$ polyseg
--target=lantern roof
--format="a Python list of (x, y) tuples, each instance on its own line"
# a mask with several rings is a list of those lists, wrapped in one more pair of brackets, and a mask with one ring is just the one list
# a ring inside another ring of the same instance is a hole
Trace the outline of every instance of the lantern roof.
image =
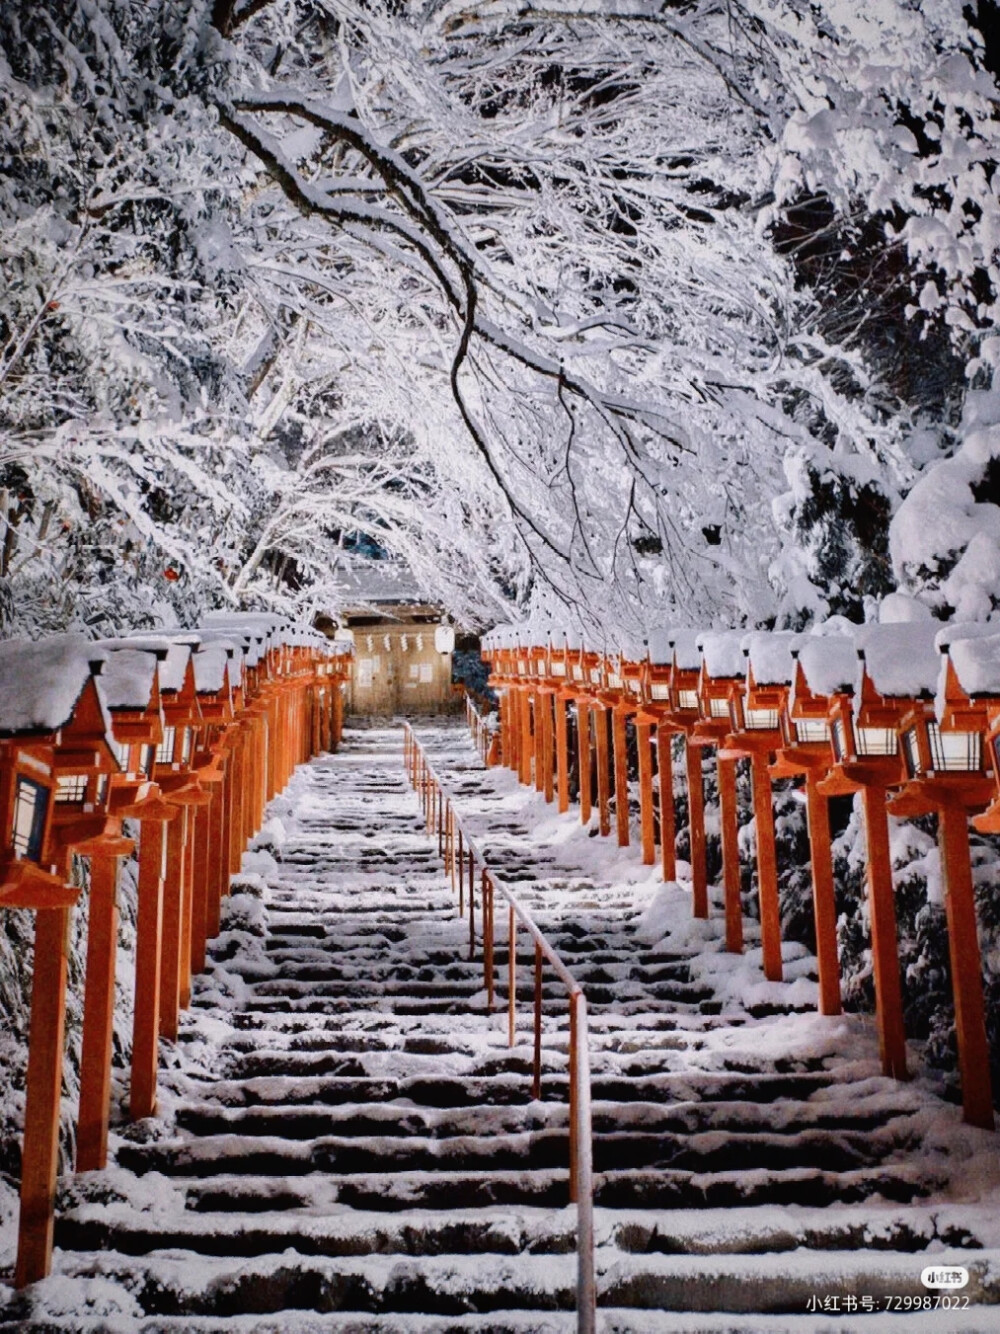
[(793, 632), (783, 631), (774, 632), (758, 631), (743, 635), (741, 647), (749, 662), (755, 684), (759, 686), (788, 685), (792, 683), (795, 672), (794, 650), (802, 636)]
[[(71, 722), (78, 701), (91, 676), (96, 674), (91, 665), (104, 664), (108, 655), (92, 642), (77, 635), (59, 635), (39, 641), (19, 639), (0, 642), (0, 733), (54, 732)], [(110, 727), (101, 698), (106, 727)]]
[(845, 634), (825, 634), (811, 633), (801, 635), (793, 649), (809, 691), (816, 696), (826, 697), (843, 692), (853, 693), (856, 687), (859, 669), (857, 650), (853, 637)]
[(742, 643), (745, 631), (702, 632), (697, 638), (697, 646), (700, 650), (706, 673), (711, 678), (741, 678), (745, 676), (746, 662), (742, 649)]
[(145, 710), (149, 705), (154, 692), (157, 670), (157, 656), (155, 652), (131, 648), (120, 648), (112, 647), (101, 678), (101, 689), (109, 709)]
[(859, 627), (854, 637), (858, 655), (863, 661), (865, 673), (878, 694), (884, 697), (916, 698), (935, 694), (941, 669), (941, 660), (934, 641), (941, 625), (933, 621), (911, 621), (882, 624), (872, 624)]
[(969, 696), (1000, 696), (1000, 626), (982, 623), (974, 628), (988, 633), (963, 634), (962, 627), (948, 627), (938, 633), (937, 640), (939, 651), (947, 654), (961, 689)]
[(667, 640), (672, 656), (666, 660), (671, 661), (680, 670), (698, 670), (701, 665), (701, 653), (699, 643), (702, 632), (694, 629), (676, 628), (667, 632)]
[(128, 639), (115, 641), (146, 652), (155, 652), (165, 648), (167, 655), (160, 665), (160, 690), (171, 691), (183, 690), (192, 650), (201, 644), (201, 636), (190, 630), (178, 631), (169, 631), (165, 634), (149, 634), (129, 635)]
[(223, 689), (226, 681), (226, 669), (231, 653), (235, 652), (234, 647), (222, 641), (216, 641), (205, 645), (195, 654), (193, 660), (196, 690), (200, 693), (216, 694)]

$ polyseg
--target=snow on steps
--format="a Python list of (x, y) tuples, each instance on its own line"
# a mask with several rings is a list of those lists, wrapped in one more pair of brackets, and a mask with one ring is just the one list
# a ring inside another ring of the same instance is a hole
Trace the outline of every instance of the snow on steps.
[[(545, 1334), (574, 1328), (574, 1215), (567, 1207), (567, 1022), (560, 989), (546, 986), (543, 1101), (532, 1100), (526, 966), (518, 1046), (507, 1050), (504, 1015), (486, 1015), (480, 964), (466, 961), (467, 933), (402, 778), (399, 733), (349, 734), (345, 750), (298, 773), (251, 855), (164, 1080), (163, 1119), (121, 1129), (113, 1168), (63, 1183), (54, 1278), (19, 1297), (0, 1289), (0, 1329), (24, 1331), (232, 1331), (236, 1334), (458, 1330)], [(595, 861), (613, 854), (607, 842), (574, 838), (505, 773), (484, 773), (457, 732), (444, 728), (430, 734), (488, 848), (585, 984), (591, 1007), (600, 1324), (605, 1332), (879, 1330), (867, 1317), (805, 1315), (808, 1298), (827, 1291), (921, 1296), (920, 1268), (952, 1258), (972, 1271), (970, 1314), (920, 1312), (920, 1330), (1000, 1330), (1000, 1275), (1000, 1230), (990, 1209), (924, 1197), (958, 1187), (936, 1128), (942, 1116), (964, 1146), (977, 1143), (923, 1090), (882, 1080), (860, 1028), (802, 1033), (811, 960), (790, 957), (791, 986), (719, 987), (696, 942), (649, 942), (632, 872), (611, 884)], [(505, 1004), (506, 940), (497, 939), (498, 1007)]]

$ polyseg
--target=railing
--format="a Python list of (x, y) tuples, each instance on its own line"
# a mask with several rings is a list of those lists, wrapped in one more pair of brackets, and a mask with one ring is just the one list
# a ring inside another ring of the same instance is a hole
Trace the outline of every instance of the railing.
[(569, 1195), (577, 1207), (577, 1309), (579, 1334), (592, 1334), (596, 1327), (596, 1288), (594, 1259), (593, 1182), (589, 1039), (586, 999), (581, 988), (521, 903), (486, 864), (485, 856), (460, 819), (453, 802), (408, 723), (404, 722), (404, 755), (409, 780), (421, 800), (428, 831), (435, 834), (453, 889), (457, 889), (460, 916), (468, 911), (470, 960), (475, 958), (476, 918), (476, 885), (478, 879), (485, 988), (490, 1012), (495, 1002), (494, 940), (494, 907), (497, 890), (508, 904), (508, 1046), (514, 1047), (516, 1036), (516, 984), (518, 923), (529, 935), (534, 943), (533, 1004), (534, 1023), (533, 1098), (540, 1099), (542, 1076), (542, 979), (546, 961), (567, 990), (570, 1030), (569, 1059)]
[(491, 754), (496, 736), (494, 729), (490, 727), (486, 717), (479, 710), (471, 694), (466, 689), (466, 713), (468, 725), (475, 745), (482, 759), (485, 766), (489, 767), (493, 762)]

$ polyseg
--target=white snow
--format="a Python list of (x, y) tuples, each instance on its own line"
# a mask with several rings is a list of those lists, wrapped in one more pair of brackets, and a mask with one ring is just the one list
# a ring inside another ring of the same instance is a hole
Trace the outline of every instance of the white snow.
[(91, 674), (91, 663), (104, 663), (107, 658), (106, 652), (78, 635), (52, 636), (41, 641), (11, 640), (0, 642), (0, 733), (56, 731), (71, 720), (75, 706)]
[(935, 695), (941, 670), (941, 659), (935, 647), (935, 638), (940, 628), (939, 623), (931, 621), (910, 622), (868, 625), (859, 628), (855, 637), (858, 650), (863, 659), (865, 671), (878, 693), (887, 697), (915, 697)]

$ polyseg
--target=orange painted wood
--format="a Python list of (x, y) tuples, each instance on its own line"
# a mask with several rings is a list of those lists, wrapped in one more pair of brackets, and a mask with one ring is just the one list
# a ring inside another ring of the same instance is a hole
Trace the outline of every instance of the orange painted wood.
[(592, 710), (596, 736), (596, 757), (599, 828), (601, 836), (608, 836), (611, 830), (610, 817), (610, 767), (608, 725), (608, 711), (604, 705), (598, 703)]
[(104, 1169), (107, 1161), (107, 1142), (110, 1111), (111, 1070), (118, 924), (118, 858), (113, 856), (94, 855), (90, 859), (90, 880), (85, 991), (82, 1033), (79, 1109), (77, 1128), (76, 1169), (81, 1172)]
[(591, 722), (591, 710), (587, 701), (577, 700), (577, 727), (581, 824), (589, 824), (592, 811)]
[(192, 973), (204, 972), (206, 963), (209, 916), (210, 881), (209, 846), (212, 806), (207, 804), (193, 808), (194, 826), (190, 965)]
[(190, 1007), (192, 974), (191, 970), (193, 917), (193, 882), (196, 806), (187, 806), (185, 813), (185, 828), (181, 875), (180, 929), (178, 956), (178, 1003), (180, 1010)]
[(612, 723), (617, 840), (620, 847), (628, 847), (630, 840), (630, 822), (627, 751), (626, 713), (615, 707), (611, 711)]
[(883, 1072), (900, 1080), (906, 1078), (907, 1072), (896, 920), (894, 903), (885, 788), (873, 786), (862, 788), (868, 862), (868, 891), (877, 1023)]
[(532, 714), (534, 725), (534, 769), (533, 778), (536, 791), (540, 793), (545, 792), (545, 763), (548, 731), (545, 706), (546, 700), (545, 696), (541, 691), (531, 690)]
[(783, 977), (781, 946), (781, 928), (772, 790), (768, 770), (768, 756), (762, 752), (751, 756), (751, 772), (756, 839), (759, 901), (764, 974), (769, 981), (781, 981)]
[(721, 757), (717, 760), (724, 890), (726, 951), (733, 953), (743, 953), (743, 936), (738, 835), (738, 818), (736, 760)]
[(519, 773), (520, 781), (525, 785), (530, 785), (532, 781), (533, 743), (531, 703), (529, 691), (523, 687), (519, 692), (519, 699), (521, 723), (520, 732), (521, 741), (520, 750), (520, 769)]
[(985, 1023), (981, 957), (978, 937), (966, 811), (957, 804), (947, 803), (939, 811), (939, 840), (945, 877), (945, 897), (964, 1119), (967, 1123), (993, 1130), (994, 1121), (989, 1052)]
[(540, 693), (538, 697), (544, 723), (543, 738), (544, 798), (547, 803), (552, 803), (555, 796), (555, 715), (554, 710), (555, 698), (552, 693)]
[(557, 693), (554, 698), (555, 720), (555, 731), (558, 811), (563, 814), (569, 810), (569, 780), (568, 735), (566, 705), (564, 697)]
[(828, 800), (817, 788), (815, 774), (809, 773), (806, 777), (807, 807), (819, 984), (819, 1012), (825, 1015), (839, 1015), (842, 1007), (837, 939), (835, 898)]
[(51, 1268), (64, 1041), (68, 944), (70, 908), (41, 909), (36, 916), (34, 958), (20, 1201), (18, 1248), (14, 1285), (20, 1289), (45, 1277)]
[(692, 869), (693, 915), (698, 918), (706, 918), (710, 915), (707, 888), (706, 841), (704, 814), (704, 799), (701, 750), (686, 737), (685, 747), (686, 769), (689, 805), (690, 851)]
[(164, 821), (147, 819), (142, 821), (139, 851), (138, 907), (134, 1004), (130, 1091), (130, 1114), (133, 1121), (155, 1114), (157, 1092), (160, 981), (163, 905), (163, 870), (165, 835)]
[(182, 935), (181, 915), (183, 910), (183, 879), (184, 849), (186, 840), (187, 808), (182, 806), (174, 820), (168, 825), (167, 840), (167, 864), (163, 895), (163, 923), (160, 988), (160, 1034), (169, 1040), (176, 1041), (180, 1006), (180, 958)]
[(220, 933), (221, 901), (224, 896), (227, 882), (224, 852), (226, 843), (225, 834), (226, 780), (214, 788), (209, 813), (208, 880), (208, 891), (206, 907), (206, 936), (209, 941)]
[(672, 734), (665, 726), (657, 726), (657, 755), (659, 794), (661, 869), (664, 882), (676, 881), (676, 833), (673, 788)]
[(654, 865), (656, 860), (655, 841), (655, 818), (652, 767), (651, 734), (651, 724), (637, 723), (637, 737), (642, 858), (643, 864)]

